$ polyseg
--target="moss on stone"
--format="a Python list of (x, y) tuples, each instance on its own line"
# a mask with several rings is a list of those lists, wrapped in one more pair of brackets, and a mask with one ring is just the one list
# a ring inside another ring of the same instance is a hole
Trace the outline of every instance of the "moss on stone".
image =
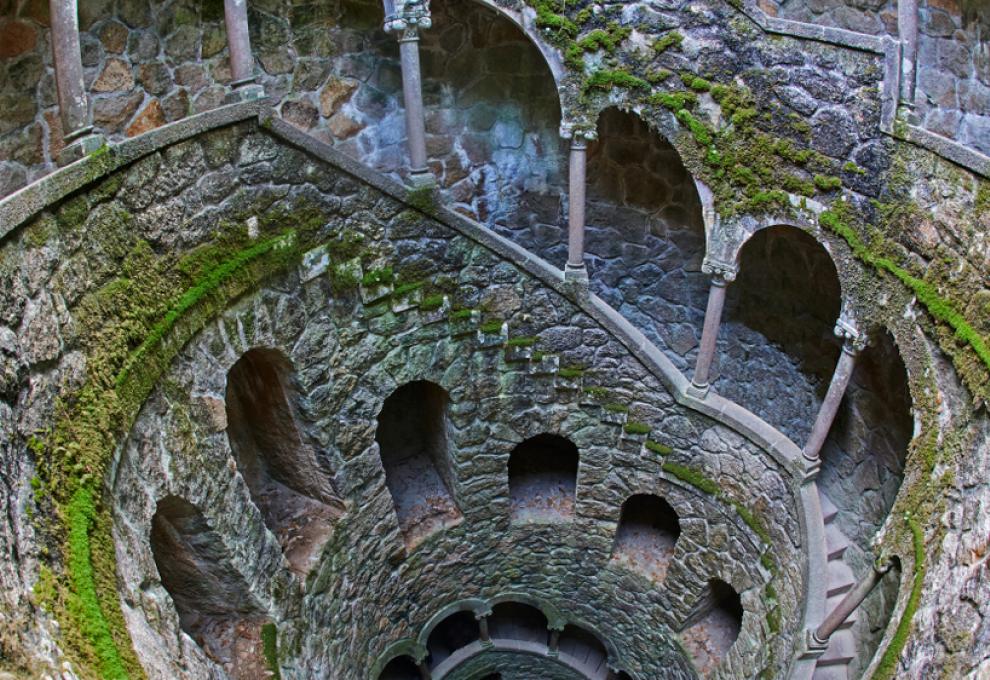
[(420, 303), (419, 308), (423, 311), (434, 311), (442, 307), (444, 300), (444, 295), (441, 293), (437, 293), (426, 296)]
[(683, 35), (677, 31), (670, 31), (656, 40), (653, 45), (654, 50), (657, 54), (661, 54), (672, 48), (679, 48), (684, 39)]
[(650, 451), (662, 456), (670, 455), (674, 451), (671, 447), (649, 439), (647, 439), (644, 446)]
[(585, 82), (583, 90), (586, 94), (593, 90), (609, 91), (615, 88), (622, 88), (634, 90), (650, 90), (650, 83), (643, 79), (633, 75), (624, 69), (602, 69), (591, 74)]
[(273, 623), (265, 623), (261, 629), (261, 637), (263, 648), (263, 652), (272, 680), (280, 680), (281, 676), (278, 657), (277, 626)]
[(648, 424), (637, 421), (630, 421), (624, 424), (624, 430), (627, 434), (636, 435), (646, 435), (652, 432), (652, 427)]
[(603, 405), (603, 409), (611, 413), (629, 413), (629, 407), (624, 404), (616, 402), (610, 402)]
[(488, 335), (501, 334), (504, 321), (499, 319), (494, 319), (484, 323), (478, 328), (482, 333)]
[(564, 379), (573, 380), (583, 377), (587, 371), (583, 367), (577, 366), (570, 366), (559, 369), (557, 375)]
[(390, 285), (394, 280), (394, 272), (392, 266), (388, 266), (370, 270), (364, 274), (361, 280), (361, 285), (368, 287), (375, 286)]
[(905, 518), (905, 522), (911, 533), (914, 553), (914, 571), (911, 590), (908, 601), (890, 643), (884, 651), (872, 677), (873, 680), (888, 680), (894, 677), (897, 670), (897, 662), (907, 642), (911, 629), (913, 618), (920, 603), (926, 570), (925, 565), (925, 546), (923, 530), (909, 513)]
[(522, 336), (520, 337), (515, 337), (508, 340), (506, 344), (510, 347), (531, 347), (537, 343), (538, 338), (534, 336)]

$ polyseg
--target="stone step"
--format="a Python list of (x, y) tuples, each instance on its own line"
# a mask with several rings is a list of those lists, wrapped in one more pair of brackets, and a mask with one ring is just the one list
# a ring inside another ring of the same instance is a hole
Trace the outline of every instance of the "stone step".
[(855, 583), (855, 576), (850, 568), (845, 562), (838, 560), (832, 560), (827, 565), (827, 582), (828, 584), (827, 597), (843, 594), (849, 591)]
[(818, 668), (848, 664), (856, 655), (856, 647), (855, 638), (850, 630), (839, 629), (832, 636), (828, 648), (822, 657), (820, 657), (817, 663)]
[(825, 535), (828, 560), (837, 560), (842, 558), (849, 545), (848, 538), (844, 535), (836, 524), (832, 523), (825, 526)]
[(833, 665), (829, 666), (817, 667), (813, 673), (812, 680), (849, 680), (848, 665)]
[(838, 513), (838, 509), (826, 495), (819, 489), (820, 501), (824, 522), (827, 526), (833, 521)]

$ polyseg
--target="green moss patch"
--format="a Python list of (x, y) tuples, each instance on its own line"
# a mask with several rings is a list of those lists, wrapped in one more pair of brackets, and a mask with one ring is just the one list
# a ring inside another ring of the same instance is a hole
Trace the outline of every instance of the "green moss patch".
[(895, 677), (898, 660), (905, 646), (912, 627), (913, 618), (920, 603), (926, 571), (925, 562), (925, 547), (923, 531), (918, 523), (910, 515), (906, 515), (905, 521), (911, 533), (914, 553), (914, 572), (911, 592), (906, 606), (890, 643), (885, 650), (873, 675), (873, 680), (888, 680)]

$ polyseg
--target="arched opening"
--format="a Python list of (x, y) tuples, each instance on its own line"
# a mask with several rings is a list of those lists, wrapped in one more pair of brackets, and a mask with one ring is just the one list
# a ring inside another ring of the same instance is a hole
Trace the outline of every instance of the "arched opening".
[(530, 605), (514, 602), (504, 602), (495, 605), (492, 609), (492, 614), (488, 617), (490, 636), (494, 639), (501, 639), (520, 640), (542, 644), (547, 644), (549, 635), (547, 618), (541, 610)]
[(729, 287), (716, 362), (714, 386), (719, 393), (751, 410), (779, 429), (800, 446), (806, 440), (828, 387), (840, 350), (840, 343), (833, 333), (841, 304), (841, 291), (836, 269), (827, 251), (812, 236), (795, 227), (779, 226), (760, 230), (749, 239), (742, 249), (737, 280)]
[(393, 659), (389, 662), (378, 676), (378, 680), (422, 680), (422, 676), (416, 663), (410, 656), (400, 656)]
[(446, 618), (436, 626), (430, 634), (427, 643), (429, 654), (428, 664), (431, 669), (435, 668), (455, 652), (480, 638), (480, 628), (473, 612), (467, 611), (459, 611)]
[(666, 500), (657, 496), (645, 494), (637, 494), (627, 499), (622, 508), (619, 526), (616, 535), (613, 557), (618, 563), (639, 572), (658, 583), (663, 581), (680, 533), (679, 517)]
[[(829, 579), (830, 605), (836, 604), (855, 583), (857, 576), (872, 568), (873, 553), (869, 546), (888, 515), (901, 485), (908, 449), (913, 436), (912, 403), (906, 369), (891, 335), (885, 332), (871, 334), (871, 344), (860, 355), (839, 411), (822, 451), (818, 487), (821, 495), (830, 562)], [(856, 658), (850, 666), (851, 672), (863, 670), (872, 657), (886, 628), (897, 594), (897, 579), (888, 575), (856, 612), (852, 633), (857, 641)]]
[(725, 657), (738, 637), (741, 629), (743, 613), (740, 597), (732, 586), (719, 579), (711, 579), (703, 596), (687, 618), (680, 634), (682, 642), (692, 657), (695, 667), (701, 675), (708, 675)]
[(178, 614), (181, 629), (199, 645), (210, 659), (224, 667), (232, 677), (246, 679), (264, 677), (268, 671), (261, 640), (261, 628), (265, 621), (264, 611), (251, 597), (248, 585), (232, 565), (223, 543), (198, 509), (183, 499), (171, 495), (159, 501), (151, 523), (150, 546), (162, 584), (171, 597)]
[(550, 434), (541, 434), (524, 441), (513, 449), (508, 462), (508, 473), (512, 522), (559, 521), (573, 517), (574, 513), (579, 454), (576, 446), (566, 438)]
[(694, 182), (675, 149), (635, 114), (608, 107), (598, 119), (598, 140), (588, 145), (588, 167), (586, 249), (593, 290), (646, 334), (683, 371), (693, 363), (703, 325), (709, 282), (700, 269), (705, 253), (705, 235), (701, 204)]
[(375, 438), (378, 444), (387, 487), (391, 495), (401, 531), (410, 549), (434, 532), (459, 521), (463, 517), (451, 492), (455, 485), (448, 452), (447, 433), (447, 415), (448, 395), (443, 388), (429, 381), (415, 381), (399, 387), (385, 401), (379, 416)]
[(559, 641), (559, 651), (561, 656), (568, 656), (581, 666), (588, 677), (595, 677), (604, 672), (607, 667), (608, 653), (606, 647), (596, 635), (580, 627), (568, 624), (561, 633)]
[(559, 133), (561, 114), (557, 86), (542, 53), (510, 19), (472, 0), (432, 0), (431, 5), (434, 27), (421, 40), (424, 98), (431, 165), (454, 208), (502, 232), (530, 247), (534, 237), (550, 237), (556, 246), (560, 235), (560, 199), (565, 176), (566, 152)]
[(275, 534), (292, 569), (301, 574), (308, 573), (319, 557), (320, 551), (332, 533), (333, 524), (343, 511), (343, 505), (331, 480), (317, 460), (316, 452), (302, 439), (292, 401), (297, 397), (291, 379), (291, 365), (282, 353), (269, 349), (252, 349), (244, 354), (231, 368), (227, 377), (226, 403), (229, 441), (236, 463), (267, 526)]

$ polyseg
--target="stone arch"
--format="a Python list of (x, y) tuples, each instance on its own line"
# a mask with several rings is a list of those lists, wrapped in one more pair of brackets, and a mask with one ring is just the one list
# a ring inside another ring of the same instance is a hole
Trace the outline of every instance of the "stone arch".
[[(846, 580), (851, 581), (873, 568), (874, 554), (872, 546), (875, 537), (887, 519), (901, 486), (910, 445), (914, 436), (915, 424), (907, 371), (893, 334), (880, 327), (870, 334), (870, 343), (859, 357), (835, 421), (822, 449), (818, 488), (828, 506), (826, 529), (830, 553), (841, 552), (841, 561), (849, 571)], [(850, 667), (852, 671), (863, 670), (878, 647), (896, 602), (898, 578), (887, 575), (855, 614), (852, 633), (857, 641), (857, 658)]]
[(695, 666), (702, 675), (709, 675), (723, 660), (737, 639), (741, 630), (744, 612), (739, 594), (731, 585), (720, 579), (714, 578), (709, 580), (706, 590), (682, 625), (680, 633), (682, 641), (694, 660)]
[(459, 612), (467, 612), (471, 613), (477, 617), (486, 614), (489, 610), (488, 604), (483, 600), (472, 598), (460, 600), (447, 605), (435, 613), (426, 623), (418, 637), (418, 643), (420, 647), (426, 647), (428, 639), (436, 627), (440, 625), (447, 618)]
[(588, 143), (587, 221), (585, 247), (593, 291), (626, 316), (681, 369), (686, 370), (700, 339), (708, 293), (708, 277), (700, 271), (706, 252), (705, 206), (695, 182), (674, 146), (636, 111), (610, 106), (601, 111), (597, 120), (597, 139)]
[(584, 626), (568, 623), (561, 632), (559, 642), (559, 653), (562, 657), (566, 656), (576, 660), (578, 666), (584, 668), (587, 677), (602, 677), (605, 673), (610, 659), (609, 650), (601, 637)]
[(565, 182), (566, 153), (560, 135), (562, 108), (558, 76), (543, 44), (533, 39), (529, 8), (517, 12), (483, 0), (432, 0), (433, 28), (423, 34), (420, 46), (428, 148), (431, 167), (452, 208), (525, 243), (534, 233), (559, 231), (560, 204)]
[(407, 383), (399, 387), (386, 398), (379, 413), (375, 436), (385, 474), (385, 480), (407, 548), (411, 549), (432, 533), (461, 520), (462, 515), (454, 495), (455, 479), (448, 451), (447, 419), (448, 393), (436, 383), (421, 380)]
[(511, 518), (515, 522), (540, 521), (559, 521), (573, 517), (575, 511), (579, 453), (577, 447), (569, 440), (559, 435), (541, 434), (525, 440), (514, 448), (508, 460), (508, 474)]
[(655, 582), (662, 582), (666, 575), (667, 567), (675, 552), (676, 544), (681, 532), (678, 514), (664, 498), (651, 494), (634, 494), (623, 503), (613, 549), (613, 559), (643, 574)]
[(808, 436), (839, 356), (840, 343), (833, 333), (841, 311), (841, 288), (834, 260), (818, 240), (802, 229), (785, 225), (759, 229), (740, 250), (738, 275), (728, 290), (713, 383), (718, 393), (753, 411), (801, 446)]
[(253, 678), (267, 671), (261, 638), (261, 627), (266, 619), (264, 610), (251, 594), (248, 585), (232, 564), (226, 547), (198, 508), (179, 496), (167, 496), (158, 501), (151, 523), (150, 548), (163, 586), (171, 597), (178, 615), (180, 627), (212, 660), (221, 665), (235, 678)]
[[(369, 674), (370, 678), (381, 680), (407, 680), (399, 671), (408, 668), (405, 662), (399, 660), (404, 658), (411, 662), (417, 670), (413, 680), (420, 680), (421, 676), (418, 670), (418, 659), (425, 659), (427, 652), (424, 646), (417, 641), (410, 638), (406, 638), (392, 643), (377, 658)], [(391, 678), (384, 673), (392, 665), (396, 674)]]
[(448, 615), (431, 630), (428, 636), (426, 645), (428, 652), (427, 663), (430, 668), (434, 669), (459, 650), (480, 639), (480, 628), (479, 623), (473, 611), (469, 610), (458, 610)]
[(505, 603), (513, 603), (525, 605), (533, 608), (539, 610), (547, 620), (550, 627), (559, 629), (566, 623), (566, 619), (561, 612), (551, 604), (529, 594), (520, 592), (510, 592), (501, 593), (489, 599), (489, 603), (493, 609), (500, 604)]
[(226, 406), (230, 447), (238, 468), (269, 529), (276, 535), (293, 570), (303, 575), (312, 568), (344, 507), (333, 482), (320, 463), (314, 450), (304, 439), (298, 424), (295, 402), (298, 398), (293, 381), (291, 363), (280, 351), (268, 348), (254, 348), (244, 353), (227, 372)]
[(421, 680), (422, 676), (418, 665), (412, 657), (405, 655), (393, 657), (376, 676), (378, 680)]
[(547, 644), (549, 635), (549, 620), (544, 612), (531, 604), (510, 600), (493, 604), (488, 622), (491, 638), (521, 640), (541, 644)]

